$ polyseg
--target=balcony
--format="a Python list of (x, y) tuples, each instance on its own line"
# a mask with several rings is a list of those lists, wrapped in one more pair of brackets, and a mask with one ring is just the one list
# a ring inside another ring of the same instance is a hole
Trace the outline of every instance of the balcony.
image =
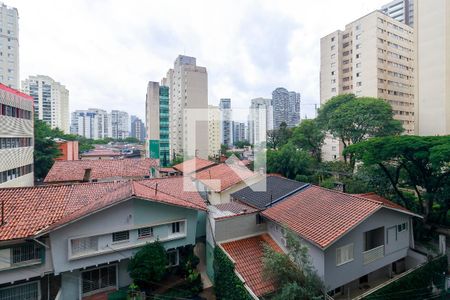
[(363, 261), (364, 265), (371, 263), (375, 261), (384, 257), (384, 245), (382, 245), (377, 247), (363, 252)]

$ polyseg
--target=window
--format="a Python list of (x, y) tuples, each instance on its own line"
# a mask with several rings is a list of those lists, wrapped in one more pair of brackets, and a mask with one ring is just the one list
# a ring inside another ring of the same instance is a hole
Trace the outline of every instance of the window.
[(34, 260), (39, 260), (41, 257), (41, 248), (34, 244), (29, 243), (11, 248), (12, 260), (12, 264), (17, 264)]
[(331, 57), (331, 59), (335, 59), (335, 54), (332, 54)]
[(353, 253), (353, 244), (349, 244), (349, 245), (344, 246), (336, 249), (336, 265), (339, 266), (349, 262), (353, 261), (354, 258)]
[(361, 67), (361, 63), (357, 63), (356, 66), (356, 68), (360, 68)]
[(361, 72), (357, 72), (359, 73), (356, 73), (356, 77), (360, 77), (361, 76)]
[(91, 270), (82, 272), (81, 278), (82, 280), (82, 291), (83, 295), (89, 295), (98, 290), (111, 288), (116, 286), (116, 264), (111, 266), (107, 266), (96, 269)]
[(334, 50), (335, 49), (335, 45), (332, 45), (331, 48), (331, 50)]
[(83, 238), (75, 239), (71, 240), (71, 249), (72, 255), (77, 255), (87, 253), (94, 252), (98, 250), (98, 238), (96, 237), (85, 237), (87, 238)]
[(357, 87), (361, 87), (362, 86), (362, 82), (357, 82), (356, 85)]
[(361, 54), (356, 54), (356, 59), (359, 59), (361, 56)]
[(359, 33), (358, 36), (357, 34), (355, 38), (357, 39), (355, 40), (358, 40), (362, 37), (361, 36)]
[(334, 42), (335, 41), (335, 37), (332, 37), (331, 40), (331, 42)]
[(128, 241), (129, 239), (129, 231), (119, 231), (121, 232), (116, 232), (112, 233), (112, 241), (115, 242), (119, 242)]
[(359, 44), (357, 44), (356, 47), (356, 49), (360, 49), (361, 45)]
[(16, 285), (0, 289), (0, 299), (11, 300), (16, 300), (27, 299), (34, 300), (41, 299), (40, 290), (39, 285), (40, 287), (39, 281), (35, 281), (27, 283)]
[(399, 233), (407, 230), (407, 223), (404, 223), (397, 225), (397, 230)]
[(172, 234), (176, 233), (180, 233), (180, 223), (182, 222), (175, 222), (173, 223), (172, 224)]
[(151, 227), (147, 227), (143, 228), (139, 228), (138, 231), (138, 238), (142, 238), (153, 237), (153, 228)]
[(167, 251), (168, 261), (168, 265), (169, 267), (178, 266), (179, 264), (179, 254), (178, 249), (172, 249), (174, 250), (169, 250)]

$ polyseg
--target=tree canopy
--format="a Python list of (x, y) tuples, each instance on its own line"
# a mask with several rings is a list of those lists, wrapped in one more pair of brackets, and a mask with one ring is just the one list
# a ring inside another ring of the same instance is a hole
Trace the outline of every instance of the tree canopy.
[(303, 120), (298, 126), (293, 129), (292, 138), (292, 143), (300, 149), (307, 151), (319, 162), (321, 161), (321, 148), (324, 142), (325, 134), (321, 129), (317, 121), (318, 120)]
[(62, 132), (58, 129), (52, 129), (48, 124), (43, 121), (39, 120), (34, 120), (34, 174), (36, 179), (40, 180), (44, 179), (54, 162), (55, 158), (61, 155), (61, 153), (57, 146), (57, 144), (54, 139), (58, 133)]
[(386, 137), (374, 138), (348, 147), (345, 152), (353, 155), (367, 166), (378, 166), (389, 181), (393, 189), (406, 207), (411, 207), (411, 202), (405, 194), (405, 189), (411, 188), (415, 193), (419, 202), (421, 212), (428, 218), (436, 201), (441, 205), (441, 211), (442, 217), (446, 216), (449, 208), (450, 196), (448, 192), (450, 185), (450, 136), (428, 136), (424, 137), (414, 136), (390, 136)]

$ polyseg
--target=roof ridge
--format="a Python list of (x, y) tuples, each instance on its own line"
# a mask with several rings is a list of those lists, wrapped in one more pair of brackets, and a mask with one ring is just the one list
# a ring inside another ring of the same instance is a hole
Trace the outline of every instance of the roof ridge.
[[(199, 205), (198, 204), (186, 199), (178, 197), (169, 193), (165, 192), (161, 190), (158, 190), (158, 193), (161, 193), (174, 198), (177, 199), (187, 202), (193, 205), (202, 209), (205, 209)], [(138, 182), (134, 182), (144, 187), (145, 188), (152, 189), (156, 191), (156, 188), (155, 188), (148, 186), (145, 185)]]
[(326, 188), (311, 184), (311, 187), (316, 187), (322, 190), (329, 191), (335, 193), (344, 195), (361, 200), (363, 200), (384, 206), (383, 203), (383, 202), (367, 198), (360, 196), (357, 195), (359, 194), (352, 194), (331, 189)]

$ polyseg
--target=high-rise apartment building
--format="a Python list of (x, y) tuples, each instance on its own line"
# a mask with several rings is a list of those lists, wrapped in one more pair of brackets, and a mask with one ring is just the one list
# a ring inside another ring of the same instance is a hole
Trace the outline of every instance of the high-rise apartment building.
[(0, 85), (0, 188), (7, 187), (32, 186), (34, 184), (33, 163), (34, 138), (33, 121), (33, 98), (25, 94), (1, 84)]
[(273, 113), (273, 117), (274, 129), (278, 129), (283, 122), (287, 124), (288, 127), (294, 127), (298, 125), (300, 121), (300, 94), (295, 92), (291, 92), (284, 88), (278, 88), (273, 91), (272, 96)]
[(233, 145), (233, 133), (232, 116), (231, 103), (231, 99), (227, 98), (222, 98), (224, 99), (220, 99), (219, 107), (221, 115), (221, 128), (220, 132), (221, 138), (221, 143), (230, 147)]
[(411, 27), (384, 14), (379, 11), (375, 11), (347, 25), (344, 31), (339, 30), (321, 38), (320, 98), (322, 104), (334, 96), (341, 94), (352, 93), (358, 96), (376, 97), (386, 100), (393, 108), (394, 118), (402, 122), (406, 134), (414, 134), (414, 33)]
[(274, 129), (273, 112), (272, 99), (260, 98), (256, 98), (251, 100), (250, 112), (249, 113), (248, 128), (249, 142), (252, 144), (259, 145), (266, 141), (267, 131)]
[(415, 24), (416, 40), (415, 44), (416, 58), (415, 94), (416, 112), (416, 134), (421, 135), (450, 135), (450, 1), (446, 0), (417, 0), (415, 3)]
[(167, 166), (172, 159), (170, 149), (170, 112), (169, 87), (162, 85), (160, 86), (158, 82), (149, 82), (147, 86), (146, 105), (146, 152), (148, 157), (160, 160), (160, 166)]
[(233, 122), (233, 143), (235, 144), (238, 142), (243, 141), (247, 141), (247, 127), (245, 123), (239, 122)]
[(394, 0), (385, 5), (382, 6), (381, 11), (386, 14), (398, 21), (402, 22), (412, 27), (413, 27), (414, 23), (414, 0)]
[[(162, 82), (169, 87), (170, 107), (170, 140), (171, 154), (176, 155), (197, 156), (203, 158), (207, 158), (208, 154), (208, 131), (207, 120), (201, 121), (195, 121), (206, 117), (205, 111), (208, 109), (208, 79), (206, 67), (196, 66), (196, 58), (180, 55), (175, 59), (174, 68), (169, 70), (166, 77)], [(195, 124), (195, 129), (191, 127)]]
[(103, 139), (108, 137), (112, 137), (112, 132), (111, 119), (109, 114), (105, 110), (93, 108), (89, 108), (88, 110), (77, 110), (73, 112), (72, 111), (70, 132), (84, 137), (90, 139)]
[(19, 41), (18, 10), (15, 8), (9, 7), (2, 3), (0, 3), (0, 40), (1, 50), (0, 54), (1, 58), (0, 63), (0, 82), (7, 86), (11, 87), (15, 89), (19, 89), (20, 80), (19, 65)]
[(69, 133), (69, 92), (64, 85), (52, 79), (51, 77), (43, 75), (38, 75), (34, 76), (29, 76), (26, 80), (22, 81), (22, 90), (34, 98), (34, 110), (35, 118), (45, 121), (48, 124), (53, 128), (58, 128), (67, 133)]
[(221, 149), (221, 137), (220, 133), (221, 127), (221, 113), (219, 107), (210, 105), (208, 107), (208, 156), (213, 158), (218, 156)]
[(129, 137), (130, 131), (130, 124), (129, 115), (127, 112), (123, 111), (116, 110), (112, 110), (110, 115), (111, 125), (111, 137), (114, 139), (124, 139), (128, 137)]
[(137, 117), (133, 116), (131, 123), (131, 137), (133, 137), (139, 140), (140, 141), (145, 141), (145, 137), (146, 133), (145, 126), (141, 119)]

